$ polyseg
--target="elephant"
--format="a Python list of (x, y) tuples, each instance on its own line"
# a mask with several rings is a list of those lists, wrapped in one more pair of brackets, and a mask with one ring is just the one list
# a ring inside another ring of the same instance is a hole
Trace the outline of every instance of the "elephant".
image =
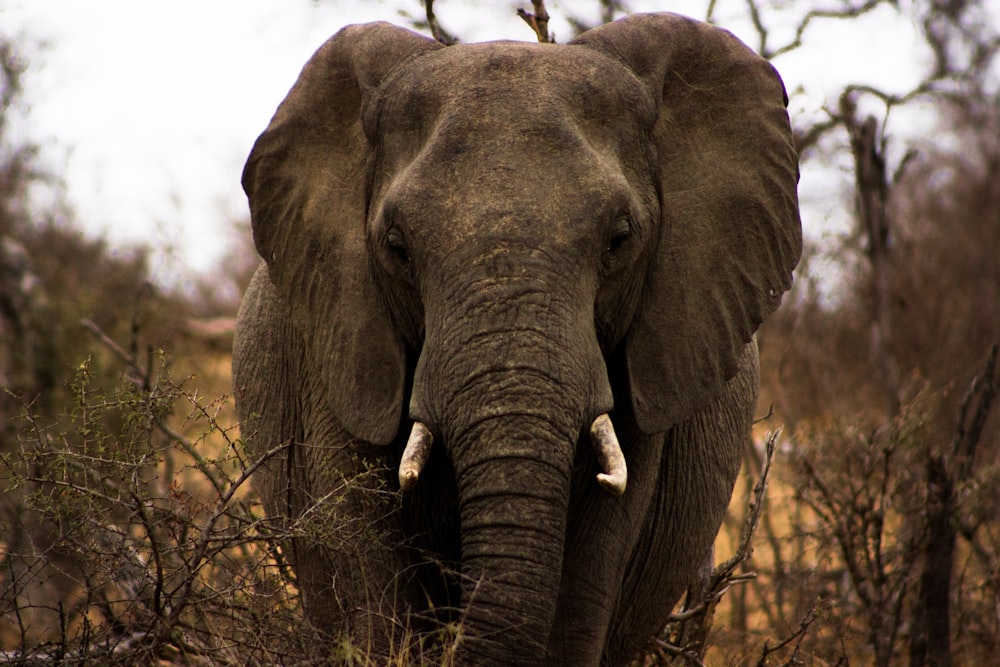
[(707, 557), (724, 517), (753, 421), (759, 378), (756, 331), (789, 289), (802, 246), (797, 196), (798, 168), (783, 82), (769, 63), (723, 29), (674, 14), (632, 15), (590, 30), (563, 45), (494, 41), (446, 46), (391, 23), (356, 24), (339, 31), (314, 53), (250, 152), (243, 173), (254, 242), (262, 260), (241, 302), (234, 343), (233, 374), (243, 438), (264, 461), (253, 477), (266, 513), (294, 571), (309, 625), (332, 642), (345, 636), (374, 655), (388, 655), (405, 634), (451, 625), (456, 665), (624, 664), (655, 635)]

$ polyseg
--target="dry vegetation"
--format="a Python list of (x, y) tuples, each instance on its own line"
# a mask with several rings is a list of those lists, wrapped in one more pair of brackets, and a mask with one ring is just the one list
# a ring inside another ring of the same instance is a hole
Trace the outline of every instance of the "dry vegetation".
[[(763, 381), (760, 433), (745, 449), (745, 471), (716, 551), (723, 564), (693, 584), (690, 599), (651, 646), (641, 665), (987, 665), (1000, 659), (1000, 418), (994, 415), (1000, 319), (1000, 100), (997, 89), (996, 30), (975, 1), (914, 2), (903, 8), (921, 28), (936, 61), (923, 82), (909, 94), (892, 96), (864, 86), (832, 91), (826, 119), (796, 131), (805, 166), (849, 156), (854, 176), (851, 231), (808, 255), (785, 305), (761, 330)], [(23, 67), (11, 40), (0, 40), (0, 599), (0, 661), (16, 664), (290, 664), (305, 661), (316, 644), (299, 612), (294, 580), (277, 541), (259, 539), (266, 522), (245, 480), (259, 462), (248, 460), (235, 430), (229, 391), (229, 333), (218, 321), (235, 313), (232, 286), (248, 277), (250, 250), (235, 254), (195, 297), (172, 294), (149, 285), (145, 251), (116, 252), (75, 232), (69, 210), (31, 210), (26, 193), (39, 185), (59, 189), (51, 176), (39, 171), (33, 146), (12, 145), (4, 119), (16, 110)], [(883, 3), (874, 0), (824, 13), (805, 12), (793, 41), (776, 45), (768, 29), (768, 7), (750, 3), (762, 54), (792, 53), (808, 36), (803, 26), (853, 18)], [(937, 109), (938, 128), (921, 146), (896, 145), (890, 115), (918, 100)], [(403, 639), (398, 664), (446, 663), (445, 641)], [(365, 648), (344, 645), (330, 661), (365, 665)], [(537, 3), (523, 17), (541, 37), (549, 37)], [(604, 2), (606, 19), (623, 11), (616, 2)], [(782, 426), (780, 439), (763, 434)], [(429, 24), (440, 32), (429, 6)]]

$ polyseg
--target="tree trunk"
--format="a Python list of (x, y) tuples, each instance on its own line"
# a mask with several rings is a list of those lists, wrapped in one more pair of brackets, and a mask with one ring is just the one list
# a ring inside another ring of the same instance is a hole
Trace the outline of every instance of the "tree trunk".
[[(996, 392), (996, 368), (997, 348), (995, 344), (990, 351), (983, 371), (974, 381), (962, 402), (956, 432), (948, 452), (943, 454), (933, 453), (928, 457), (927, 472), (928, 497), (927, 508), (928, 539), (925, 548), (925, 558), (909, 649), (911, 667), (949, 667), (951, 663), (950, 624), (951, 579), (958, 534), (956, 524), (958, 509), (954, 490), (968, 482), (972, 473), (972, 462)], [(976, 405), (970, 417), (969, 410), (975, 400)]]

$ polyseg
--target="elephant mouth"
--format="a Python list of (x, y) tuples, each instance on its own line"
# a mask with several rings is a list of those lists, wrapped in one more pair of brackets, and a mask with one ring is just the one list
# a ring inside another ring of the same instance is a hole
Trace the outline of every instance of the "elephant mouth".
[[(596, 477), (599, 484), (612, 495), (619, 496), (623, 494), (627, 485), (627, 465), (609, 414), (603, 413), (594, 420), (589, 429), (590, 436), (601, 470)], [(423, 422), (415, 421), (400, 461), (398, 474), (400, 487), (403, 491), (409, 491), (414, 488), (429, 457), (433, 442), (433, 433)]]

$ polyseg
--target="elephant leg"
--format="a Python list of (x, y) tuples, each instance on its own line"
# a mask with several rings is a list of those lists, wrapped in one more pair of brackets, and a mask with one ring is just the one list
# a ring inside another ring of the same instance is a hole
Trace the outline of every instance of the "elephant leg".
[(709, 407), (664, 435), (658, 483), (617, 602), (618, 607), (604, 653), (603, 664), (619, 664), (635, 654), (659, 628), (704, 564), (726, 513), (740, 465), (740, 453), (751, 428), (759, 381), (759, 371), (756, 344), (754, 340), (745, 349), (738, 374), (727, 383), (721, 396)]
[(357, 648), (367, 654), (385, 657), (401, 639), (406, 627), (406, 614), (414, 602), (408, 556), (401, 546), (403, 539), (398, 519), (398, 494), (388, 486), (385, 450), (354, 441), (341, 428), (330, 425), (322, 437), (306, 437), (289, 467), (289, 479), (296, 519), (292, 558), (307, 615), (312, 624), (325, 633), (347, 633)]
[(398, 494), (387, 487), (387, 447), (375, 447), (354, 439), (331, 416), (322, 398), (326, 393), (309, 364), (301, 336), (291, 325), (293, 318), (268, 277), (266, 266), (262, 265), (251, 282), (241, 306), (234, 350), (233, 371), (242, 433), (252, 454), (259, 457), (282, 444), (288, 445), (265, 462), (254, 476), (254, 486), (262, 500), (273, 538), (283, 545), (294, 570), (308, 620), (319, 633), (329, 635), (347, 632), (360, 649), (380, 655), (388, 651), (398, 631), (399, 610), (407, 609), (409, 584), (399, 580), (400, 572), (408, 572), (397, 515)]
[(627, 443), (623, 448), (629, 473), (628, 486), (625, 495), (615, 497), (603, 490), (594, 478), (596, 465), (589, 441), (579, 443), (571, 503), (557, 618), (551, 634), (549, 664), (598, 665), (604, 648), (622, 579), (640, 535), (646, 514), (656, 489), (656, 476), (660, 468), (661, 451), (654, 438), (641, 436), (633, 424), (622, 418), (613, 418), (620, 440)]

